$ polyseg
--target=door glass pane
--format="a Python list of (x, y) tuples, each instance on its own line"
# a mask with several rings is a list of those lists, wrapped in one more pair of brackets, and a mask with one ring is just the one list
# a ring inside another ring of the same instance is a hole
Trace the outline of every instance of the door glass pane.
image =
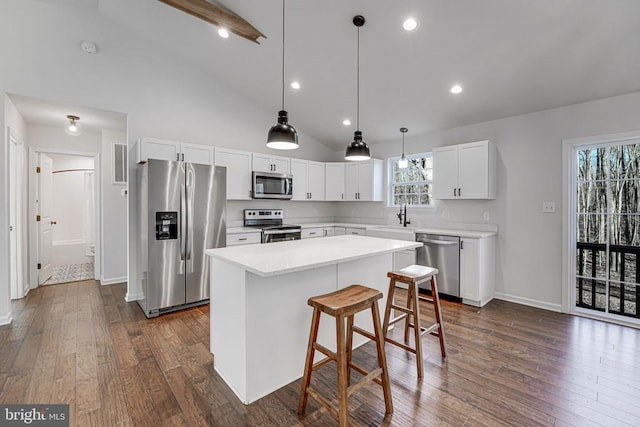
[(576, 278), (576, 306), (588, 308), (600, 311), (605, 311), (606, 307), (606, 281), (601, 281), (593, 279), (586, 279)]
[(640, 179), (632, 179), (630, 180), (611, 180), (609, 184), (609, 199), (611, 202), (611, 213), (640, 213)]
[(640, 158), (640, 144), (631, 144), (626, 145), (610, 147), (609, 159), (610, 179), (640, 179), (640, 172), (639, 168)]
[[(637, 304), (638, 290), (636, 285), (622, 284), (614, 282), (610, 282), (609, 309), (610, 312), (627, 316), (637, 316)], [(624, 293), (620, 292), (624, 289)]]
[(577, 198), (576, 200), (578, 212), (605, 213), (607, 212), (606, 182), (598, 181), (589, 181), (585, 182), (581, 182), (577, 184)]
[(605, 161), (606, 157), (606, 147), (599, 148), (587, 149), (578, 151), (577, 158), (577, 181), (594, 180), (602, 180), (606, 179), (607, 162)]
[(640, 254), (640, 235), (637, 233), (640, 228), (640, 216), (636, 215), (610, 215), (610, 253), (609, 258), (610, 270), (609, 272), (611, 280), (622, 281), (630, 283), (639, 283), (637, 259)]

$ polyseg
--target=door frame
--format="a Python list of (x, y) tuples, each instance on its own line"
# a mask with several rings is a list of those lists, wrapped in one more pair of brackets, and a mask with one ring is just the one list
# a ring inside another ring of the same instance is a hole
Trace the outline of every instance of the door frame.
[(626, 132), (568, 139), (562, 140), (562, 157), (563, 161), (562, 174), (562, 198), (563, 202), (562, 223), (562, 305), (562, 312), (587, 317), (594, 318), (620, 324), (632, 326), (637, 328), (638, 324), (634, 322), (628, 322), (618, 316), (607, 313), (587, 313), (575, 309), (575, 267), (576, 263), (575, 252), (575, 225), (576, 195), (573, 189), (574, 179), (576, 174), (575, 163), (572, 158), (575, 149), (582, 146), (590, 146), (596, 144), (623, 144), (627, 141), (640, 139), (640, 129)]
[(38, 285), (37, 275), (38, 249), (38, 237), (36, 217), (36, 205), (38, 185), (36, 170), (38, 163), (38, 154), (42, 153), (47, 154), (59, 154), (92, 157), (94, 161), (95, 176), (94, 180), (95, 208), (95, 245), (94, 268), (94, 279), (99, 280), (101, 276), (101, 264), (102, 242), (101, 235), (102, 221), (101, 212), (102, 198), (101, 189), (102, 175), (100, 157), (100, 153), (85, 151), (35, 147), (29, 147), (29, 197), (28, 201), (29, 235), (29, 283), (30, 289), (35, 289)]
[[(12, 209), (11, 205), (15, 203), (15, 214), (14, 225), (16, 228), (15, 233), (10, 233), (9, 260), (11, 299), (16, 299), (23, 298), (28, 291), (25, 265), (24, 260), (24, 243), (26, 235), (23, 225), (24, 199), (24, 174), (25, 168), (24, 156), (25, 152), (23, 143), (9, 126), (8, 129), (7, 140), (9, 141), (9, 203), (10, 205), (9, 216), (10, 227), (12, 217), (11, 213)], [(12, 239), (17, 239), (15, 254), (13, 251)], [(16, 185), (16, 201), (13, 196), (12, 185)]]

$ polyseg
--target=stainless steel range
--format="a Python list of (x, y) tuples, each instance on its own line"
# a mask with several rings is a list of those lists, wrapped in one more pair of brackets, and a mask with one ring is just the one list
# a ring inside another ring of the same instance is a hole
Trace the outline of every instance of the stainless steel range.
[(244, 226), (258, 228), (262, 230), (262, 243), (270, 243), (280, 241), (297, 240), (301, 239), (301, 227), (297, 225), (293, 225), (283, 224), (283, 219), (284, 213), (282, 209), (244, 209)]

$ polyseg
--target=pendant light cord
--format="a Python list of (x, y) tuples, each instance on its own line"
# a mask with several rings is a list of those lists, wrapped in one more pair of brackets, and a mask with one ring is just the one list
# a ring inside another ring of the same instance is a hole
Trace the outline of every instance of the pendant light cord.
[(285, 0), (283, 0), (282, 3), (282, 106), (281, 110), (285, 110), (285, 51)]
[(356, 127), (358, 132), (359, 130), (359, 94), (360, 90), (359, 75), (360, 62), (359, 51), (359, 35), (360, 27), (357, 27), (357, 112)]

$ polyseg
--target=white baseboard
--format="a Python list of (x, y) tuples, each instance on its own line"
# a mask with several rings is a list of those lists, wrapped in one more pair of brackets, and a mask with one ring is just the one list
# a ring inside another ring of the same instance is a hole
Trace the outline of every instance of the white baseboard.
[(130, 293), (128, 292), (125, 296), (125, 301), (130, 302), (131, 302), (144, 299), (144, 295), (142, 292), (134, 293)]
[(6, 325), (11, 323), (12, 321), (12, 317), (10, 313), (7, 314), (3, 316), (0, 316), (0, 325)]
[(118, 278), (100, 279), (101, 285), (108, 285), (117, 284), (125, 282), (127, 282), (127, 277), (125, 276)]
[(494, 297), (497, 299), (516, 303), (557, 312), (562, 312), (562, 308), (561, 304), (555, 304), (537, 300), (522, 297), (496, 292)]

